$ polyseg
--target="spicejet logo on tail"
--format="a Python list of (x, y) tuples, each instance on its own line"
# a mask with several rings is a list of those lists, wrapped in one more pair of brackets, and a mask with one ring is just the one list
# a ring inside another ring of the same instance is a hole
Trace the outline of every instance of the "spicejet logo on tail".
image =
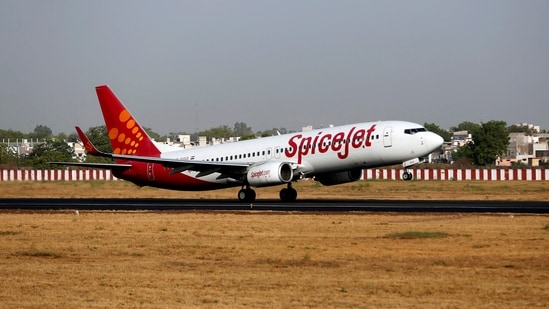
[(317, 135), (304, 138), (302, 134), (298, 134), (291, 137), (288, 142), (290, 148), (285, 149), (285, 155), (290, 158), (297, 155), (297, 163), (301, 165), (303, 157), (310, 154), (314, 154), (318, 151), (320, 153), (325, 153), (330, 150), (337, 152), (338, 158), (343, 159), (348, 157), (350, 147), (357, 149), (363, 146), (370, 147), (371, 143), (370, 139), (372, 134), (375, 130), (376, 125), (374, 123), (368, 130), (362, 129), (356, 130), (356, 127), (352, 127), (348, 132), (339, 132), (332, 135), (329, 133), (325, 134), (321, 131), (317, 133)]
[(120, 112), (118, 119), (120, 121), (120, 125), (114, 127), (109, 130), (109, 137), (115, 149), (112, 151), (116, 154), (126, 154), (131, 155), (135, 154), (144, 136), (136, 122), (132, 117), (128, 111), (125, 109)]

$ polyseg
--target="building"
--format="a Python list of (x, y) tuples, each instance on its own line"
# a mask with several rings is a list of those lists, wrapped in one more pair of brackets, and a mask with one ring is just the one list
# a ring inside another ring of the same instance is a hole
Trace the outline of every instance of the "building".
[(549, 133), (536, 133), (530, 134), (522, 132), (514, 132), (509, 135), (510, 138), (507, 153), (500, 161), (500, 166), (510, 166), (522, 164), (522, 165), (535, 166), (539, 166), (541, 162), (549, 162)]

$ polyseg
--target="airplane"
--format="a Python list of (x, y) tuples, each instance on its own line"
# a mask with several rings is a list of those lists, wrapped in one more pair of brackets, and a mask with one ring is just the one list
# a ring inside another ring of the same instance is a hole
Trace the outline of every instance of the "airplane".
[(441, 147), (443, 141), (442, 137), (425, 129), (422, 125), (405, 121), (378, 121), (352, 124), (222, 144), (187, 149), (162, 144), (152, 140), (107, 84), (95, 87), (113, 151), (109, 153), (99, 151), (78, 126), (76, 130), (89, 155), (112, 158), (114, 163), (56, 162), (49, 163), (110, 169), (115, 177), (129, 181), (139, 186), (149, 186), (167, 189), (190, 191), (210, 190), (231, 187), (241, 187), (237, 195), (238, 201), (253, 203), (257, 197), (253, 187), (284, 185), (279, 194), (281, 201), (292, 202), (297, 199), (297, 191), (292, 187), (292, 183), (304, 178), (311, 178), (327, 186), (352, 182), (361, 179), (364, 169), (399, 164), (406, 168), (401, 179), (408, 180), (413, 177), (407, 168), (424, 162), (424, 157)]

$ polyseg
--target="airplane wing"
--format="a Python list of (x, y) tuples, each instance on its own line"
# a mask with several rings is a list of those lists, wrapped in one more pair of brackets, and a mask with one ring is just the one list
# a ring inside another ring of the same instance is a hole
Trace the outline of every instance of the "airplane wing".
[[(199, 172), (198, 177), (202, 177), (216, 172), (222, 174), (219, 178), (234, 176), (239, 176), (246, 173), (248, 168), (252, 164), (244, 163), (238, 163), (201, 161), (185, 160), (172, 159), (153, 157), (138, 156), (109, 154), (103, 153), (103, 155), (107, 155), (110, 157), (126, 161), (136, 161), (140, 162), (160, 164), (173, 169), (169, 172), (173, 174), (189, 170)], [(132, 167), (132, 164), (128, 163), (95, 163), (73, 162), (48, 162), (49, 164), (60, 165), (76, 166), (93, 168), (116, 169), (124, 169)]]

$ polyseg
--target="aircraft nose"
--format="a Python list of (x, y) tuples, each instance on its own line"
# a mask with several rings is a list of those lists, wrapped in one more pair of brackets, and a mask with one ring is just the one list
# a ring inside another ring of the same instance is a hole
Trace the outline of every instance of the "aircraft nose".
[(428, 133), (430, 133), (427, 139), (427, 145), (433, 149), (434, 150), (441, 147), (444, 141), (442, 137), (435, 133), (431, 132)]

